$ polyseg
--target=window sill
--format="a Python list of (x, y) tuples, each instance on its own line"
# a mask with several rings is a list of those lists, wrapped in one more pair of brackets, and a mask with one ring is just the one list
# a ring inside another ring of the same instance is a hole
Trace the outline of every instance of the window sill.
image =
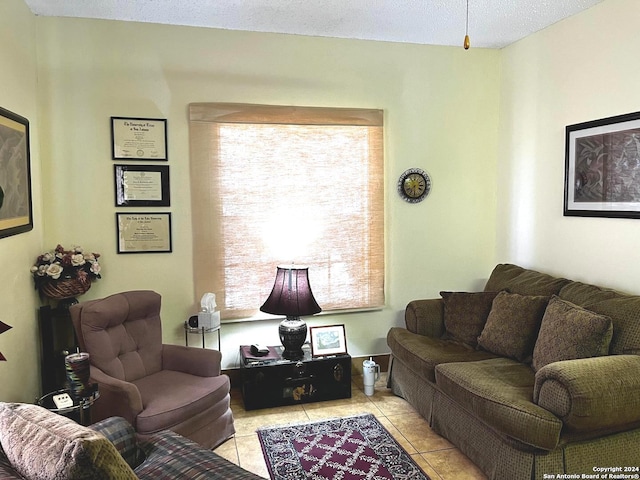
[[(221, 324), (227, 324), (274, 320), (280, 321), (286, 318), (282, 315), (273, 315), (259, 312), (255, 316), (232, 319), (225, 319), (221, 320)], [(385, 305), (380, 307), (376, 307), (356, 309), (349, 309), (337, 310), (323, 311), (317, 314), (310, 316), (303, 316), (303, 318), (327, 316), (333, 316), (347, 314), (381, 311), (387, 307)]]

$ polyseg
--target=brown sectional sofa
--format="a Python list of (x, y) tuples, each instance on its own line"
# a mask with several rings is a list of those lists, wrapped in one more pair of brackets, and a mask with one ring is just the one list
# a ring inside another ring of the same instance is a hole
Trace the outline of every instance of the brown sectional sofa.
[(629, 468), (629, 474), (637, 474), (640, 461), (640, 296), (626, 295), (613, 290), (553, 276), (509, 264), (498, 264), (492, 272), (483, 292), (441, 292), (442, 298), (409, 302), (405, 311), (406, 328), (394, 327), (388, 332), (387, 341), (392, 353), (389, 384), (394, 393), (405, 398), (429, 421), (433, 429), (456, 445), (491, 479), (542, 479), (546, 475), (568, 474), (589, 475), (612, 472), (606, 468)]

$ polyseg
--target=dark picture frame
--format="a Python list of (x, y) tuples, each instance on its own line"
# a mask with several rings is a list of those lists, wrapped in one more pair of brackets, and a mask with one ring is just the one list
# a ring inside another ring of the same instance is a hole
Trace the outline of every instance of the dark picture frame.
[(116, 212), (117, 246), (117, 254), (144, 253), (172, 253), (171, 212)]
[(29, 121), (24, 117), (0, 107), (0, 238), (6, 237), (26, 232), (33, 229), (33, 220), (30, 151)]
[(565, 142), (565, 171), (564, 216), (624, 218), (640, 218), (640, 111), (567, 126)]
[(155, 207), (166, 206), (170, 206), (170, 188), (169, 165), (131, 165), (114, 164), (115, 207), (131, 207), (150, 206)]
[(312, 327), (310, 329), (310, 333), (312, 356), (316, 357), (333, 355), (346, 354), (347, 352), (346, 334), (344, 324), (337, 324), (335, 325)]
[(167, 120), (159, 118), (144, 118), (111, 116), (111, 130), (112, 160), (140, 160), (163, 161), (168, 161), (167, 126)]

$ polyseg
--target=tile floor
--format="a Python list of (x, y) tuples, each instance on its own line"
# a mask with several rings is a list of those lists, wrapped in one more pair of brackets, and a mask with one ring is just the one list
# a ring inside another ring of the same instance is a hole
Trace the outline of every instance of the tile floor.
[(352, 397), (347, 399), (249, 411), (244, 410), (241, 394), (237, 388), (232, 390), (232, 409), (235, 421), (236, 435), (217, 448), (215, 452), (235, 463), (267, 479), (269, 478), (256, 431), (257, 427), (306, 422), (365, 413), (373, 413), (432, 480), (486, 480), (486, 478), (470, 460), (449, 442), (432, 431), (425, 420), (404, 400), (395, 396), (386, 387), (386, 374), (382, 374), (373, 396), (364, 396), (362, 376), (353, 376)]

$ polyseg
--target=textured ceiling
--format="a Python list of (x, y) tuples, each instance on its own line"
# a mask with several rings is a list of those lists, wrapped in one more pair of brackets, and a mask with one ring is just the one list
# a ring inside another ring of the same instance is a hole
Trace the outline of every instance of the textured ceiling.
[[(466, 0), (25, 0), (34, 14), (45, 16), (78, 17), (209, 27), (225, 29), (280, 33), (439, 45), (461, 45), (465, 34)], [(605, 0), (469, 0), (469, 31), (472, 47), (501, 48)]]

